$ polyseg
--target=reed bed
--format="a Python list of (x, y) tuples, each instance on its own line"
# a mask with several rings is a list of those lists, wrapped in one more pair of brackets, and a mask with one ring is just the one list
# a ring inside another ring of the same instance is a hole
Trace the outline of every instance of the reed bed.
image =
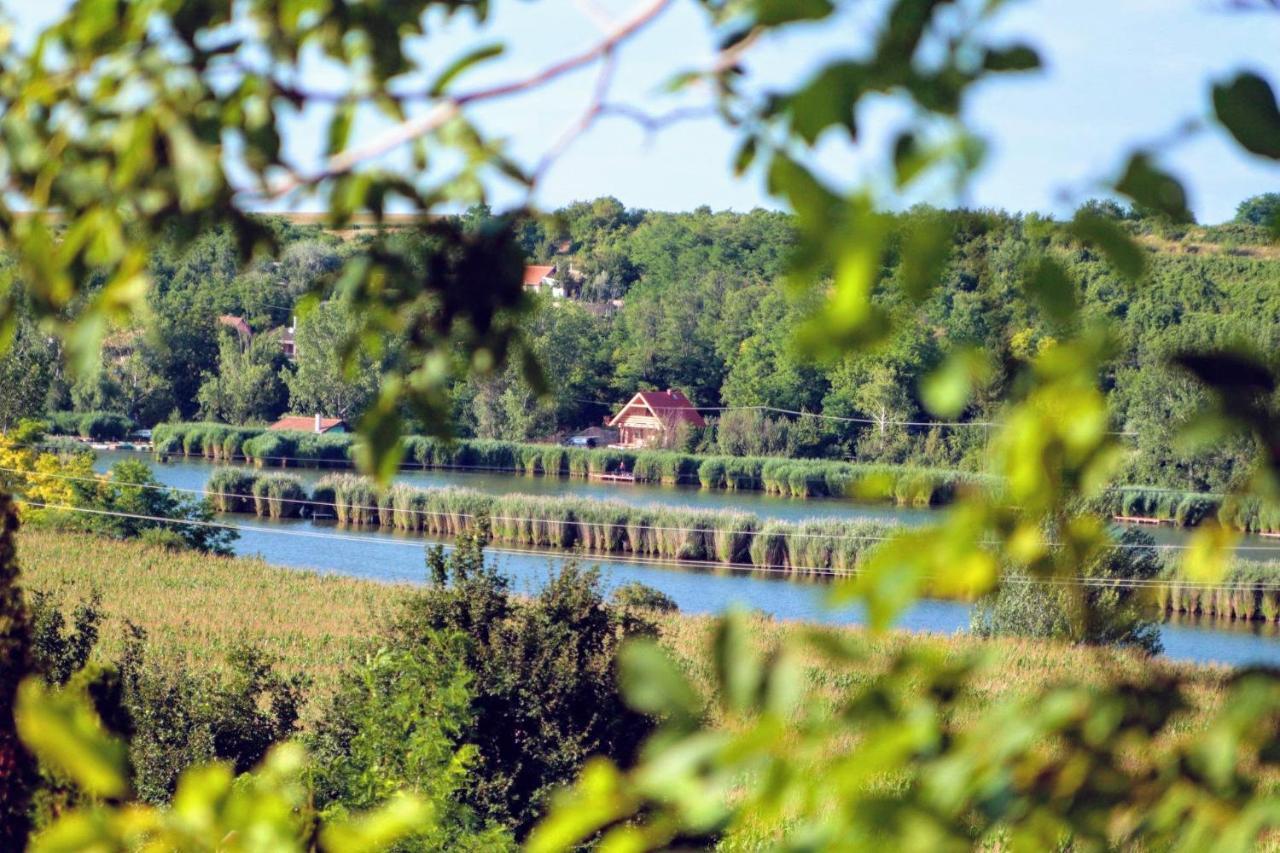
[(738, 567), (816, 575), (852, 570), (867, 551), (891, 532), (893, 524), (858, 521), (763, 522), (753, 515), (729, 511), (708, 511), (658, 506), (638, 507), (618, 502), (562, 497), (513, 494), (496, 496), (462, 488), (417, 488), (402, 484), (382, 489), (369, 479), (345, 473), (328, 475), (317, 482), (309, 498), (296, 478), (286, 475), (219, 471), (210, 482), (210, 492), (220, 509), (279, 518), (298, 514), (304, 507), (318, 515), (334, 517), (340, 524), (454, 537), (487, 524), (492, 542), (510, 546), (572, 550), (603, 554), (624, 554), (670, 560), (719, 563)]
[[(447, 441), (421, 436), (406, 437), (403, 464), (407, 468), (476, 470), (559, 477), (586, 477), (629, 472), (639, 481), (667, 484), (698, 484), (707, 489), (751, 490), (798, 498), (855, 496), (907, 506), (926, 507), (950, 503), (963, 488), (992, 486), (995, 482), (988, 475), (937, 468), (867, 464), (828, 460), (757, 457), (702, 456), (663, 450), (626, 451), (608, 448), (575, 448), (479, 439)], [(199, 423), (159, 425), (155, 431), (156, 453), (162, 457), (188, 455), (229, 460), (242, 457), (259, 467), (287, 467), (291, 464), (318, 467), (350, 467), (355, 435), (268, 431), (264, 429)]]
[(1206, 617), (1227, 621), (1280, 622), (1280, 563), (1245, 560), (1234, 560), (1224, 577), (1210, 587), (1178, 578), (1175, 565), (1167, 566), (1162, 582), (1154, 588), (1155, 605), (1164, 613)]
[(1226, 527), (1245, 533), (1280, 534), (1280, 505), (1262, 501), (1257, 498), (1143, 487), (1121, 487), (1108, 490), (1099, 503), (1099, 510), (1110, 515), (1149, 518), (1186, 527), (1195, 526), (1210, 518), (1215, 518)]
[[(109, 660), (121, 653), (129, 622), (147, 631), (148, 654), (203, 670), (222, 668), (228, 652), (242, 642), (253, 642), (278, 659), (281, 673), (306, 675), (313, 683), (303, 715), (311, 718), (387, 617), (412, 594), (413, 587), (273, 566), (255, 558), (225, 558), (171, 550), (139, 542), (112, 540), (50, 530), (22, 529), (18, 541), (23, 586), (48, 592), (68, 608), (97, 589), (106, 615), (98, 654)], [(831, 667), (831, 661), (809, 646), (800, 658), (813, 701), (840, 702), (854, 678), (864, 678), (891, 665), (894, 656), (910, 647), (928, 647), (956, 660), (982, 649), (992, 662), (970, 686), (971, 699), (962, 710), (963, 721), (974, 720), (993, 699), (1062, 683), (1095, 684), (1114, 679), (1145, 679), (1176, 671), (1191, 677), (1195, 715), (1219, 706), (1227, 670), (1155, 660), (1130, 652), (1021, 639), (980, 640), (966, 635), (942, 636), (894, 632), (871, 634), (856, 628), (819, 627), (753, 616), (751, 637), (761, 650), (773, 650), (797, 632), (822, 631), (859, 650), (856, 672)], [(715, 619), (678, 613), (655, 615), (661, 644), (680, 660), (683, 668), (710, 699), (714, 677), (712, 647)], [(708, 711), (716, 714), (720, 704), (708, 701)]]

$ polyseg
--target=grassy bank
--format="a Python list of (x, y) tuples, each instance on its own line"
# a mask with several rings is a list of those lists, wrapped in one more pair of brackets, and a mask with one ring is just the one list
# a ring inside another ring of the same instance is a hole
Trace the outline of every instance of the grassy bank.
[[(517, 474), (583, 478), (626, 471), (642, 482), (698, 485), (708, 489), (758, 491), (792, 497), (849, 497), (890, 502), (905, 506), (927, 507), (949, 503), (966, 486), (990, 485), (987, 475), (944, 469), (907, 466), (858, 464), (831, 460), (705, 456), (657, 450), (622, 451), (604, 448), (578, 448), (488, 440), (461, 440), (446, 442), (423, 436), (407, 437), (403, 466), (410, 469), (474, 470)], [(196, 456), (219, 461), (246, 460), (260, 467), (316, 466), (321, 467), (350, 467), (354, 435), (320, 435), (298, 432), (269, 432), (262, 428), (234, 427), (221, 424), (160, 424), (154, 431), (155, 451), (160, 458)]]
[[(380, 583), (275, 567), (255, 559), (181, 555), (135, 542), (117, 542), (49, 531), (21, 531), (19, 549), (25, 586), (54, 592), (67, 607), (97, 589), (106, 614), (101, 651), (110, 657), (120, 651), (127, 619), (147, 630), (152, 652), (198, 669), (221, 667), (227, 651), (239, 642), (252, 641), (279, 658), (283, 672), (305, 674), (316, 682), (313, 697), (324, 695), (368, 639), (376, 636), (383, 619), (411, 592), (409, 585)], [(910, 645), (925, 645), (955, 657), (981, 648), (990, 655), (990, 665), (974, 687), (970, 712), (978, 714), (986, 701), (1000, 695), (1033, 691), (1055, 683), (1097, 684), (1120, 677), (1143, 678), (1177, 670), (1195, 674), (1197, 703), (1206, 708), (1215, 706), (1225, 670), (1148, 659), (1130, 653), (1024, 640), (981, 641), (964, 635), (941, 637), (896, 632), (875, 636), (857, 629), (823, 629), (854, 642), (865, 654), (856, 671), (834, 671), (816, 656), (806, 658), (808, 683), (824, 698), (844, 696), (851, 685), (886, 666), (892, 655)], [(710, 618), (678, 615), (660, 616), (661, 639), (706, 691), (711, 689)], [(753, 632), (756, 642), (771, 648), (793, 633), (813, 627), (759, 617)]]

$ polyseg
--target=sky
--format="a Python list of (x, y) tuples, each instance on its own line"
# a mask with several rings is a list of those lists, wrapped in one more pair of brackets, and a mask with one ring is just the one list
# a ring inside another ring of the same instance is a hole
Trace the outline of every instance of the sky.
[[(1210, 84), (1241, 68), (1257, 71), (1280, 88), (1280, 12), (1227, 12), (1212, 0), (1026, 0), (1010, 3), (997, 28), (997, 39), (1028, 41), (1039, 49), (1047, 67), (1040, 73), (1004, 77), (972, 93), (964, 115), (991, 143), (989, 157), (964, 199), (940, 196), (913, 200), (1065, 215), (1119, 169), (1126, 150), (1167, 136), (1187, 120), (1208, 118)], [(730, 169), (736, 137), (716, 119), (673, 124), (652, 135), (627, 120), (603, 119), (560, 156), (538, 188), (534, 201), (545, 208), (610, 194), (632, 207), (670, 210), (775, 207), (756, 172), (735, 180)], [(591, 5), (620, 21), (643, 0), (495, 0), (492, 20), (481, 35), (466, 16), (442, 25), (417, 49), (425, 64), (437, 69), (478, 41), (503, 41), (509, 49), (497, 63), (467, 73), (466, 86), (517, 77), (597, 41), (600, 29), (582, 10)], [(692, 0), (679, 0), (621, 52), (610, 99), (657, 114), (685, 102), (663, 93), (662, 83), (680, 70), (705, 64), (714, 53), (703, 15)], [(1193, 211), (1202, 223), (1230, 220), (1240, 199), (1280, 188), (1280, 166), (1242, 152), (1211, 121), (1204, 130), (1176, 147), (1164, 162), (1185, 179)], [(482, 129), (507, 140), (518, 161), (534, 165), (576, 121), (596, 84), (594, 72), (586, 69), (533, 93), (483, 105), (474, 114)], [(876, 0), (865, 0), (831, 23), (798, 28), (791, 36), (770, 38), (752, 48), (748, 61), (752, 73), (766, 85), (781, 86), (801, 80), (824, 60), (865, 45)], [(867, 110), (861, 148), (853, 149), (833, 137), (822, 145), (817, 159), (827, 174), (852, 177), (869, 168), (900, 113), (891, 102)], [(286, 135), (287, 151), (303, 167), (318, 161), (325, 117), (318, 111), (291, 119)], [(30, 31), (54, 17), (67, 0), (19, 0), (6, 6), (21, 30)], [(491, 197), (497, 207), (524, 200), (511, 186), (494, 184)], [(357, 124), (355, 140), (368, 139), (383, 127), (368, 117)]]

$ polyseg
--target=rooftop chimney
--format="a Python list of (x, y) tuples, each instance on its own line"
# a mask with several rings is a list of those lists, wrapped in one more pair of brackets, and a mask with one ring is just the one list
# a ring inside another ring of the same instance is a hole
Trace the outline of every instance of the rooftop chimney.
[(318, 413), (316, 413), (314, 419), (314, 432), (318, 434), (322, 433), (321, 415)]

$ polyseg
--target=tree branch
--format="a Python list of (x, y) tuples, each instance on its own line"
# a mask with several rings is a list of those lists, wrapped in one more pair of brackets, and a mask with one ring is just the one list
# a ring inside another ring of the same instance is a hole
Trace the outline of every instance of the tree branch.
[(528, 76), (507, 82), (443, 98), (422, 114), (398, 124), (366, 144), (350, 148), (331, 157), (319, 171), (307, 177), (289, 175), (272, 185), (264, 196), (266, 200), (278, 198), (302, 186), (316, 183), (348, 172), (359, 163), (380, 157), (413, 140), (434, 131), (461, 114), (463, 108), (472, 103), (498, 99), (536, 89), (564, 75), (611, 55), (618, 46), (644, 28), (671, 4), (673, 0), (650, 0), (637, 13), (618, 25), (604, 38), (588, 49), (554, 63)]

